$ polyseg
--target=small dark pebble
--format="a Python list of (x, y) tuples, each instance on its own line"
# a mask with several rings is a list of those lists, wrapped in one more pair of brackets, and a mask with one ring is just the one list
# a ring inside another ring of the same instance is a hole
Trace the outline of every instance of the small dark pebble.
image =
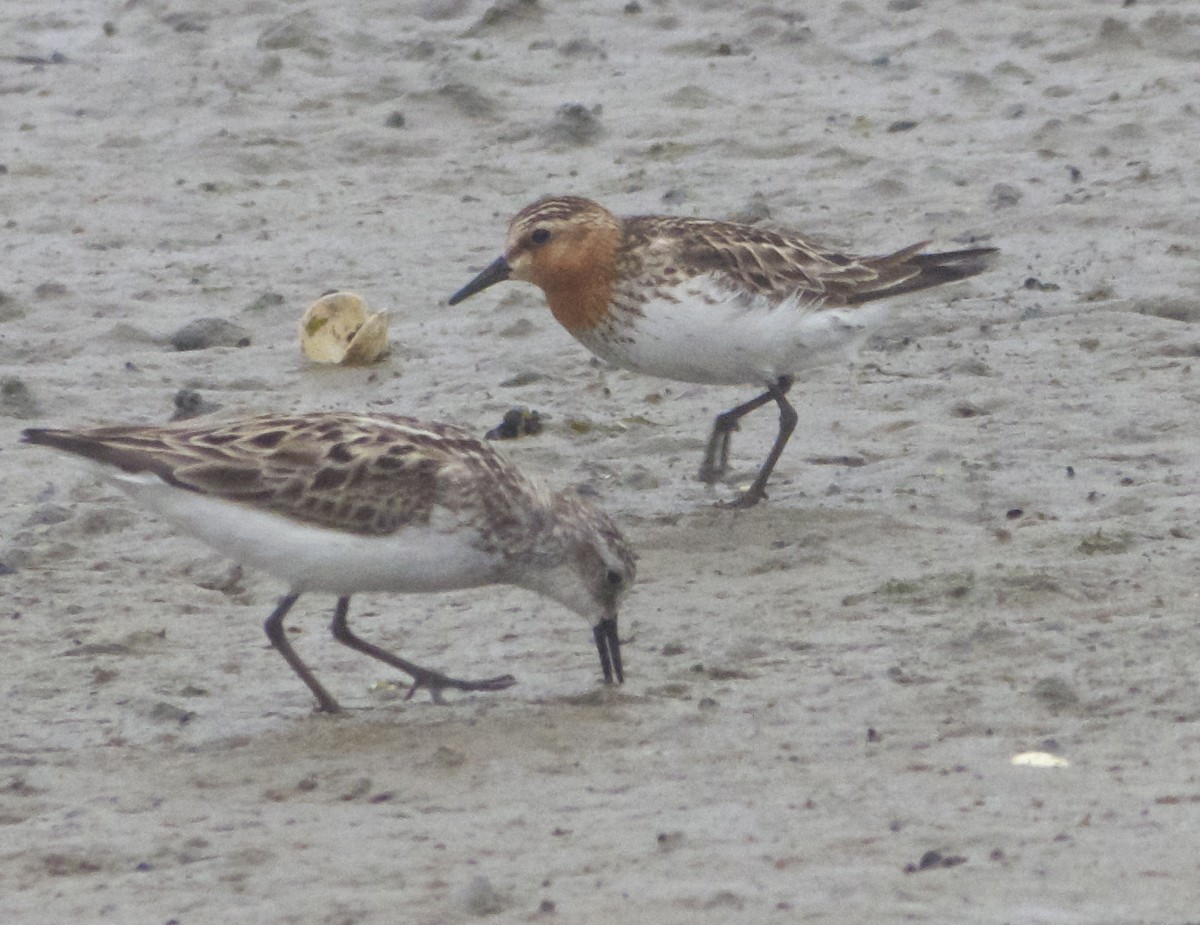
[(177, 351), (203, 350), (215, 347), (246, 347), (250, 345), (249, 331), (239, 325), (221, 318), (203, 318), (189, 323), (170, 336), (170, 344)]
[(671, 850), (682, 844), (683, 840), (683, 833), (679, 831), (661, 832), (657, 834), (656, 839), (659, 849), (664, 851)]
[(881, 737), (875, 728), (868, 728), (867, 733), (867, 743), (878, 743), (881, 741)]
[(523, 408), (515, 408), (506, 412), (500, 425), (487, 432), (485, 436), (488, 440), (509, 439), (516, 439), (523, 436), (532, 436), (541, 433), (543, 428), (541, 417), (539, 411)]
[(1016, 206), (1022, 200), (1022, 193), (1014, 186), (1004, 183), (997, 183), (992, 188), (989, 200), (993, 208), (998, 209)]
[(38, 284), (35, 288), (34, 293), (38, 299), (56, 298), (64, 296), (68, 294), (68, 290), (65, 284), (54, 281), (49, 281)]
[(1035, 277), (1029, 277), (1024, 281), (1023, 286), (1025, 289), (1039, 291), (1056, 291), (1060, 289), (1059, 284), (1047, 283), (1041, 281)]
[(967, 862), (967, 857), (952, 855), (947, 856), (936, 850), (932, 850), (925, 853), (917, 864), (909, 864), (905, 866), (904, 871), (910, 873), (927, 870), (953, 867)]
[[(0, 562), (0, 577), (11, 575), (16, 573), (16, 569), (13, 567), (3, 562)], [(15, 618), (20, 615), (14, 615)]]
[(1079, 183), (1082, 181), (1083, 177), (1082, 171), (1076, 167), (1072, 166), (1068, 166), (1069, 175), (1072, 183)]
[(400, 128), (404, 127), (406, 122), (404, 114), (399, 111), (392, 111), (387, 117), (385, 121), (385, 126), (391, 128)]
[(500, 382), (499, 386), (507, 388), (520, 387), (544, 380), (547, 378), (545, 374), (537, 371), (530, 370), (521, 372), (507, 379)]
[(642, 5), (636, 0), (630, 0), (623, 8), (623, 12), (627, 14), (637, 14), (642, 12)]
[(1019, 508), (1016, 508), (1006, 511), (1006, 518), (1010, 520), (1014, 520), (1023, 516), (1023, 510)]
[(1068, 465), (1066, 468), (1066, 474), (1068, 478), (1075, 478), (1075, 471), (1073, 466)]
[(579, 146), (590, 144), (597, 140), (602, 133), (602, 126), (599, 117), (603, 108), (598, 105), (588, 108), (580, 103), (567, 103), (559, 107), (553, 119), (544, 132), (551, 141), (566, 143)]
[(221, 405), (208, 401), (197, 391), (193, 389), (181, 389), (172, 397), (175, 410), (169, 420), (176, 421), (184, 420), (211, 413), (219, 409)]
[(969, 418), (983, 416), (987, 416), (989, 412), (969, 401), (963, 400), (958, 403), (951, 409), (951, 413), (954, 417), (963, 418)]
[(544, 899), (539, 903), (538, 912), (542, 914), (553, 914), (556, 910), (556, 906), (555, 902), (549, 899)]
[(901, 120), (890, 123), (886, 130), (889, 133), (896, 133), (909, 131), (915, 128), (920, 123), (910, 120)]
[(22, 379), (11, 377), (0, 380), (0, 414), (19, 419), (30, 419), (38, 416), (39, 412), (38, 404), (26, 383)]

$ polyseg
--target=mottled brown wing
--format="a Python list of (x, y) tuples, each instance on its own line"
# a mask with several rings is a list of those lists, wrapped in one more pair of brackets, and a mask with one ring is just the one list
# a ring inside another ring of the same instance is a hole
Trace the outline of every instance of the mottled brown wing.
[(311, 524), (371, 535), (387, 535), (405, 526), (429, 524), (438, 505), (454, 512), (471, 495), (502, 516), (514, 507), (513, 497), (527, 487), (523, 477), (489, 448), (458, 428), (395, 416), (319, 413), (289, 417), (267, 416), (215, 425), (171, 427), (109, 427), (77, 432), (29, 431), (26, 440), (59, 448), (132, 473), (149, 472), (178, 487), (265, 509)]
[(631, 242), (656, 241), (672, 250), (678, 264), (667, 277), (708, 275), (727, 286), (729, 291), (764, 297), (774, 303), (789, 299), (825, 306), (855, 305), (880, 297), (923, 288), (979, 273), (987, 264), (983, 258), (995, 251), (987, 248), (933, 255), (920, 255), (923, 242), (880, 257), (858, 257), (823, 248), (797, 235), (734, 223), (667, 217), (639, 217), (627, 221), (627, 234)]
[(829, 255), (801, 237), (754, 226), (726, 222), (659, 216), (627, 219), (627, 237), (634, 246), (648, 242), (669, 250), (676, 264), (667, 271), (668, 282), (683, 277), (707, 276), (726, 286), (730, 291), (780, 302), (790, 297), (816, 302), (827, 299), (839, 289), (854, 286), (875, 277), (874, 271), (854, 261), (836, 259), (838, 255)]

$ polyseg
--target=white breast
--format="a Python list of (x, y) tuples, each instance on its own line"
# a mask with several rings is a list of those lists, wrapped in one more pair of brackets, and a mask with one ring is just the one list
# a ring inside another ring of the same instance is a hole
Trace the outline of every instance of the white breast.
[(107, 477), (142, 505), (239, 563), (267, 572), (287, 582), (293, 592), (324, 591), (342, 595), (370, 591), (428, 592), (473, 587), (497, 582), (503, 567), (503, 557), (477, 549), (478, 532), (468, 527), (442, 530), (431, 527), (410, 527), (390, 536), (366, 536), (303, 524), (274, 513), (169, 486), (154, 476), (106, 472)]
[(774, 381), (782, 375), (796, 376), (810, 368), (849, 358), (883, 313), (882, 306), (831, 309), (791, 300), (775, 304), (764, 298), (738, 295), (692, 281), (672, 294), (679, 299), (659, 298), (641, 305), (641, 315), (626, 315), (622, 320), (632, 324), (632, 330), (620, 325), (606, 332), (586, 332), (578, 338), (592, 351), (616, 366), (655, 376), (703, 384), (757, 384)]

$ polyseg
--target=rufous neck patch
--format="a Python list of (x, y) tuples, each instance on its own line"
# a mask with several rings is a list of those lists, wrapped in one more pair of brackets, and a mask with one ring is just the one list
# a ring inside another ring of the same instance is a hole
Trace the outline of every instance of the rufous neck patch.
[(562, 326), (573, 332), (590, 330), (600, 324), (608, 313), (617, 272), (617, 253), (620, 237), (619, 228), (591, 226), (578, 235), (563, 236), (563, 240), (552, 242), (534, 255), (529, 279), (544, 291), (551, 313)]

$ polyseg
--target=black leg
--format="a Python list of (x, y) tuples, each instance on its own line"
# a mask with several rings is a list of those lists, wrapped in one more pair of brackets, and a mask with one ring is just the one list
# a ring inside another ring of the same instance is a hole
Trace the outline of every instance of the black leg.
[(300, 595), (290, 594), (281, 598), (275, 610), (265, 622), (264, 629), (272, 645), (285, 659), (293, 670), (309, 688), (318, 701), (318, 710), (331, 714), (340, 712), (341, 708), (336, 700), (320, 683), (295, 652), (286, 637), (283, 620)]
[[(765, 489), (767, 482), (797, 423), (798, 417), (794, 408), (787, 400), (786, 396), (793, 383), (792, 377), (783, 376), (763, 395), (727, 413), (721, 417), (737, 414), (738, 418), (773, 399), (780, 409), (779, 428), (776, 439), (754, 482), (741, 496), (718, 506), (732, 508), (748, 508), (767, 498)], [(736, 417), (731, 429), (736, 428)]]
[(728, 460), (732, 433), (738, 429), (741, 418), (774, 399), (773, 391), (769, 389), (763, 394), (716, 417), (699, 473), (698, 478), (707, 484), (712, 484), (724, 476), (728, 468)]
[(443, 703), (441, 691), (448, 688), (466, 691), (492, 691), (506, 689), (517, 682), (513, 675), (504, 675), (489, 679), (474, 681), (454, 679), (435, 671), (418, 666), (360, 638), (351, 631), (347, 622), (349, 597), (339, 597), (337, 603), (331, 629), (334, 636), (341, 643), (383, 662), (404, 672), (413, 678), (413, 683), (405, 699), (411, 699), (418, 689), (425, 688), (430, 691), (432, 700), (436, 703)]
[(623, 683), (623, 667), (616, 618), (604, 620), (594, 626), (593, 632), (600, 660), (604, 680), (606, 684), (612, 683), (615, 674), (617, 683)]

